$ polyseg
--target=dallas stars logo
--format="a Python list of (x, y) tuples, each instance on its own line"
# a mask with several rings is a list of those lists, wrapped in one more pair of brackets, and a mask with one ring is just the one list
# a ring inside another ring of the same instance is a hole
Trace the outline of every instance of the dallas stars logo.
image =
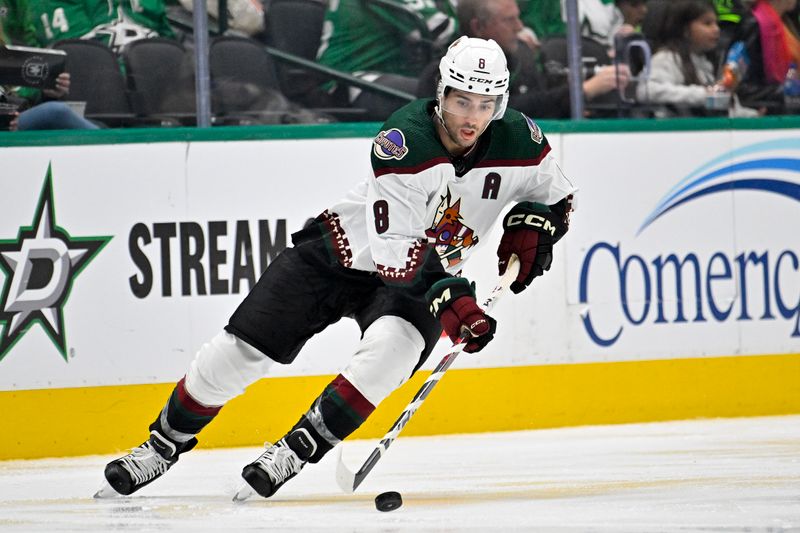
[(65, 360), (68, 360), (64, 326), (63, 307), (69, 295), (74, 279), (112, 237), (72, 237), (63, 229), (56, 225), (53, 202), (51, 169), (49, 167), (31, 226), (20, 227), (16, 240), (0, 240), (0, 267), (6, 278), (0, 301), (0, 325), (4, 325), (0, 334), (0, 361), (4, 358), (17, 341), (37, 322), (42, 326)]

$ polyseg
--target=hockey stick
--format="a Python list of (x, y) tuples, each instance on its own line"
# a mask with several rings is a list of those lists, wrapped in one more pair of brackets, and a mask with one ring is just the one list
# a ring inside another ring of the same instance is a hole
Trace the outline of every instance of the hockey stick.
[[(405, 426), (464, 348), (470, 334), (465, 332), (453, 346), (452, 350), (441, 360), (404, 410), (358, 471), (354, 473), (344, 464), (341, 445), (338, 451), (338, 461), (336, 473), (336, 479), (341, 490), (347, 493), (352, 493), (363, 481), (397, 437)], [(516, 256), (512, 255), (505, 273), (483, 303), (484, 311), (490, 311), (500, 297), (516, 278), (519, 270), (519, 264)]]

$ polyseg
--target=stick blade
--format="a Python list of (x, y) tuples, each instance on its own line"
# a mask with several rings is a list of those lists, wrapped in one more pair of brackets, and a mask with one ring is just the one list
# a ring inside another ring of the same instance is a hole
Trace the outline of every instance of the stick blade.
[(343, 453), (341, 444), (338, 449), (337, 459), (336, 480), (340, 488), (344, 493), (351, 494), (355, 491), (356, 486), (355, 479), (355, 475), (344, 463), (342, 455)]

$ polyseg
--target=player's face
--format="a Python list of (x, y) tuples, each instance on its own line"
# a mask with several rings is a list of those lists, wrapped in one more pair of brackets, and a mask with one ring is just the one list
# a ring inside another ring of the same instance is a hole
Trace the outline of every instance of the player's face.
[(453, 89), (444, 98), (442, 104), (442, 115), (447, 134), (450, 140), (461, 148), (468, 148), (472, 146), (491, 121), (495, 111), (498, 97), (481, 95)]

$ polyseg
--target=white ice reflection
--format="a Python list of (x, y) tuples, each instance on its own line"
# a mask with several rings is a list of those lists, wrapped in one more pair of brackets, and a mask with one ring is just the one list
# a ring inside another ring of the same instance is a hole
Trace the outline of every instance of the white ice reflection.
[[(196, 450), (184, 456), (168, 474), (132, 497), (98, 501), (90, 497), (101, 483), (103, 465), (115, 456), (0, 462), (0, 531), (287, 531), (474, 531), (497, 530), (528, 531), (800, 531), (800, 416), (706, 420), (422, 438), (401, 437), (353, 496), (340, 493), (334, 479), (335, 453), (317, 465), (310, 465), (270, 500), (257, 499), (238, 505), (231, 503), (242, 466), (259, 455), (259, 449)], [(389, 489), (403, 493), (404, 507), (390, 513), (377, 512), (372, 498)], [(344, 456), (350, 467), (357, 467), (371, 451), (375, 441), (346, 442)]]

